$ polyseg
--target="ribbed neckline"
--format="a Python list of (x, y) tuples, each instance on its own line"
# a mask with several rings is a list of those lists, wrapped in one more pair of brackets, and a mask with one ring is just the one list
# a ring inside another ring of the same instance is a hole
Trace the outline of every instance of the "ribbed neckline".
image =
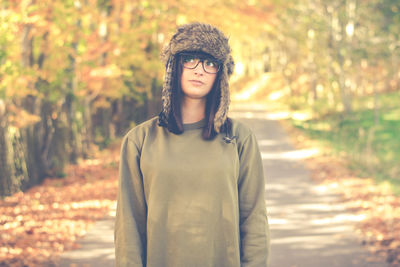
[(204, 117), (203, 119), (197, 122), (185, 124), (183, 124), (183, 127), (185, 131), (188, 130), (200, 129), (204, 127), (205, 125), (206, 127), (206, 120)]

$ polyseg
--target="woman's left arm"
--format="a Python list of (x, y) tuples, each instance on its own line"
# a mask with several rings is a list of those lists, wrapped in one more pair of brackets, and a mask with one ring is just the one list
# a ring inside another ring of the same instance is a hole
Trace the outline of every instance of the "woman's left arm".
[(238, 185), (239, 195), (240, 228), (241, 242), (241, 267), (264, 267), (268, 266), (269, 255), (270, 251), (269, 238), (269, 230), (265, 204), (265, 183), (261, 156), (255, 136), (252, 133), (244, 139), (239, 149), (240, 168)]

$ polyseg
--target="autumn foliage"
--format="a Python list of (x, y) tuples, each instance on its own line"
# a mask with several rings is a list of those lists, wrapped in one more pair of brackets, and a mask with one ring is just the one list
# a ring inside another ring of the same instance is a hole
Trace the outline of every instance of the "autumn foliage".
[[(0, 4), (0, 197), (9, 196), (0, 202), (0, 266), (32, 265), (51, 260), (53, 255), (72, 247), (75, 239), (83, 234), (89, 222), (101, 217), (112, 204), (115, 197), (115, 163), (102, 158), (98, 161), (88, 160), (98, 156), (95, 149), (104, 148), (134, 125), (158, 113), (160, 102), (164, 67), (159, 58), (160, 50), (179, 24), (195, 21), (202, 21), (214, 24), (223, 30), (229, 38), (236, 64), (232, 82), (242, 82), (247, 77), (269, 72), (280, 77), (279, 90), (289, 106), (294, 109), (309, 108), (314, 114), (325, 115), (335, 112), (351, 113), (356, 107), (358, 97), (373, 96), (373, 101), (367, 103), (379, 118), (380, 106), (378, 94), (386, 92), (398, 92), (400, 82), (399, 65), (400, 5), (398, 0), (345, 1), (301, 0), (246, 1), (232, 0), (215, 1), (173, 0), (84, 0), (2, 0)], [(370, 191), (370, 185), (344, 179), (349, 175), (339, 175), (318, 162), (318, 174), (335, 181), (338, 185), (347, 181), (361, 190), (349, 190), (345, 198), (363, 199), (357, 209), (364, 210), (369, 218), (361, 228), (368, 238), (365, 242), (385, 254), (390, 263), (398, 263), (399, 247), (398, 243), (399, 229), (397, 199), (388, 195)], [(266, 81), (264, 91), (271, 90), (271, 83)], [(65, 167), (83, 161), (80, 167)]]

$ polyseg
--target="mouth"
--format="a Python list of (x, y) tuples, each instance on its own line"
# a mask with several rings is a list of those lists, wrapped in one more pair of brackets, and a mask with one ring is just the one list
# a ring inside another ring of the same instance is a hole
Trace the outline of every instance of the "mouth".
[(198, 85), (202, 85), (205, 83), (199, 80), (189, 80), (189, 82), (193, 83), (192, 84)]

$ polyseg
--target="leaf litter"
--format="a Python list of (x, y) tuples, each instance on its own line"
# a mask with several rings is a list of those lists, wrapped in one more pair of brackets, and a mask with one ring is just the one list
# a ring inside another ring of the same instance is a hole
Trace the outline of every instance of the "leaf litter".
[(113, 144), (109, 149), (95, 152), (94, 158), (83, 160), (78, 165), (69, 165), (66, 169), (66, 178), (46, 178), (43, 183), (24, 192), (20, 192), (0, 200), (0, 267), (7, 266), (11, 267), (28, 266), (53, 266), (60, 255), (63, 251), (80, 248), (76, 241), (84, 236), (93, 223), (107, 215), (115, 206), (118, 182), (117, 176), (118, 172), (119, 144)]

